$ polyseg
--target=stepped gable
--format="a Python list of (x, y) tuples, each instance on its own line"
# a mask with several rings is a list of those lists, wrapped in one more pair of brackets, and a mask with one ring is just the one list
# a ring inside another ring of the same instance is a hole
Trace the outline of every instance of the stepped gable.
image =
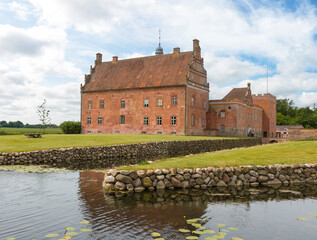
[(251, 105), (253, 104), (251, 90), (251, 85), (252, 84), (248, 83), (248, 87), (246, 88), (234, 88), (221, 100), (226, 101), (239, 100), (243, 102)]
[(170, 86), (185, 85), (189, 69), (189, 65), (192, 63), (194, 54), (192, 50), (188, 52), (182, 52), (176, 55), (174, 54), (167, 54), (130, 59), (120, 60), (118, 61), (117, 57), (113, 57), (113, 61), (99, 63), (94, 68), (94, 70), (89, 77), (89, 81), (87, 81), (83, 88), (83, 92), (96, 91), (102, 91), (124, 89), (136, 88), (153, 87)]

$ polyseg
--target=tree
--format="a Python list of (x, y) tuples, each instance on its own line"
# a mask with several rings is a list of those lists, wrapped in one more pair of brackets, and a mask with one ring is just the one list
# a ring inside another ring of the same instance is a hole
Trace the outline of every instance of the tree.
[(68, 134), (80, 134), (81, 132), (81, 124), (80, 122), (70, 121), (66, 121), (61, 124), (60, 125), (61, 130), (62, 128), (63, 133)]
[(49, 114), (50, 112), (51, 111), (46, 108), (46, 100), (44, 99), (43, 103), (41, 105), (37, 106), (37, 113), (39, 117), (39, 119), (42, 125), (43, 129), (43, 134), (45, 133), (45, 129), (50, 122), (51, 120)]

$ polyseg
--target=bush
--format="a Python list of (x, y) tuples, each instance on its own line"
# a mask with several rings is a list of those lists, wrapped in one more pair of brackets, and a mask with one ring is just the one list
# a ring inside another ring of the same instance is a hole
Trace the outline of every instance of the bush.
[(60, 124), (60, 128), (61, 128), (64, 134), (80, 134), (81, 132), (81, 124), (80, 122), (70, 121), (64, 121), (64, 122)]

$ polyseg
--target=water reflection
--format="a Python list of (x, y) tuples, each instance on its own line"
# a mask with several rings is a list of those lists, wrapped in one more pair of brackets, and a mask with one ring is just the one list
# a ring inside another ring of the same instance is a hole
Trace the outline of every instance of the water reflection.
[[(307, 215), (316, 209), (317, 186), (311, 186), (307, 185), (276, 188), (230, 188), (220, 189), (215, 188), (203, 191), (184, 189), (173, 191), (165, 190), (137, 193), (105, 193), (100, 191), (103, 174), (90, 172), (81, 172), (80, 177), (81, 200), (87, 205), (81, 207), (85, 210), (84, 215), (91, 215), (92, 225), (97, 239), (151, 239), (150, 233), (154, 231), (162, 233), (165, 239), (184, 239), (186, 235), (178, 232), (179, 228), (195, 229), (184, 221), (184, 217), (191, 218), (201, 217), (213, 219), (204, 226), (217, 231), (217, 223), (221, 222), (240, 229), (239, 233), (230, 233), (226, 239), (229, 239), (237, 234), (245, 239), (275, 239), (274, 235), (286, 239), (294, 234), (290, 230), (280, 233), (279, 228), (272, 232), (258, 230), (265, 226), (274, 229), (274, 223), (282, 224), (281, 229), (286, 226), (291, 226), (290, 220), (296, 224), (301, 224), (296, 220), (302, 213)], [(288, 214), (287, 221), (280, 222), (286, 206), (297, 206), (298, 209), (307, 207), (306, 211), (299, 212), (293, 209)], [(316, 234), (308, 226), (304, 235), (312, 236)], [(258, 232), (262, 232), (263, 237), (259, 237)], [(268, 215), (265, 215), (273, 209), (275, 210)], [(250, 224), (255, 229), (249, 230)], [(260, 214), (255, 218), (254, 213)], [(275, 204), (279, 205), (278, 209)]]

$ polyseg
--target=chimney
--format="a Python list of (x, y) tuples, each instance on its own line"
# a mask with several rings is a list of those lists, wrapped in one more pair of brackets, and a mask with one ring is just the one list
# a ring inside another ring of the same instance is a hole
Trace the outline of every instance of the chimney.
[(250, 89), (251, 85), (251, 83), (247, 83), (248, 89)]
[(201, 57), (201, 49), (199, 45), (199, 41), (198, 39), (194, 39), (193, 42), (193, 49), (194, 55), (195, 57), (200, 59)]
[(180, 53), (180, 48), (179, 47), (175, 47), (173, 50), (173, 55), (179, 55)]
[(102, 54), (101, 53), (97, 53), (96, 56), (95, 66), (96, 65), (98, 65), (102, 63)]
[(113, 56), (112, 64), (113, 63), (119, 62), (118, 61), (118, 56)]

